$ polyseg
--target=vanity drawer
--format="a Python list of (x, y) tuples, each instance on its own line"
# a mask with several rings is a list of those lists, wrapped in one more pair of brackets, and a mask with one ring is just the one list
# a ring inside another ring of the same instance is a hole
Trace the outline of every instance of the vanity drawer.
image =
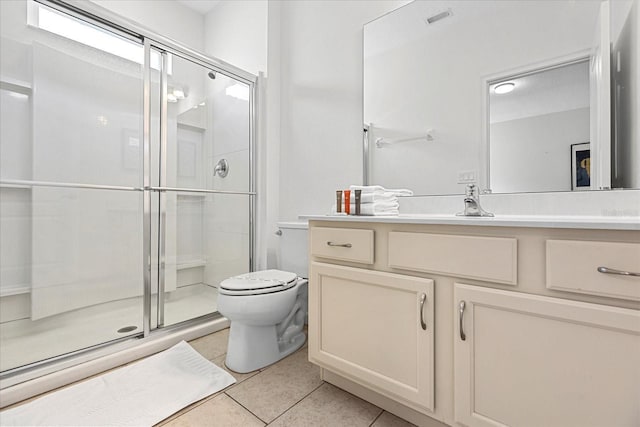
[(640, 272), (640, 243), (632, 243), (583, 241), (560, 240), (546, 240), (546, 287), (550, 289), (634, 300), (640, 300), (640, 277), (602, 273), (598, 271), (598, 267), (630, 272)]
[(517, 238), (506, 238), (403, 232), (389, 232), (389, 267), (408, 270), (423, 271), (446, 275), (514, 285), (517, 285)]
[(335, 228), (315, 227), (311, 229), (310, 244), (310, 251), (312, 256), (351, 262), (367, 264), (373, 264), (374, 260), (374, 234), (373, 230), (354, 229), (346, 228)]

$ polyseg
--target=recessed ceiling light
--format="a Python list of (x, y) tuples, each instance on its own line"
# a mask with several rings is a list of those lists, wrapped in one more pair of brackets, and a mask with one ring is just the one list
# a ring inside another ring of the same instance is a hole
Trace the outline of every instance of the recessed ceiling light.
[(507, 83), (502, 83), (495, 86), (494, 91), (497, 94), (505, 94), (510, 92), (514, 90), (515, 86), (515, 83), (511, 82), (505, 82)]

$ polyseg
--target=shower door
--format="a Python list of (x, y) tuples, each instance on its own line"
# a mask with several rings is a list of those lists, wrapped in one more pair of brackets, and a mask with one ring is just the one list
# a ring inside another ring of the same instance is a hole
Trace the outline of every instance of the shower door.
[(253, 94), (256, 77), (168, 41), (120, 22), (115, 27), (80, 10), (68, 11), (62, 4), (43, 1), (0, 1), (0, 107), (0, 378), (22, 373), (46, 363), (133, 338), (149, 338), (159, 329), (200, 318), (209, 320), (216, 311), (217, 285), (223, 278), (252, 269), (254, 197), (253, 171)]
[(225, 278), (251, 270), (251, 218), (253, 210), (252, 172), (252, 83), (209, 63), (178, 53), (160, 45), (153, 44), (151, 53), (162, 58), (157, 87), (151, 89), (158, 94), (159, 107), (151, 116), (158, 115), (159, 144), (152, 144), (152, 209), (157, 209), (158, 214), (151, 217), (158, 220), (158, 241), (152, 246), (152, 253), (158, 253), (158, 293), (161, 297), (153, 300), (152, 319), (157, 319), (157, 327), (169, 326), (195, 317), (217, 312), (217, 285)]
[(0, 371), (5, 371), (140, 333), (143, 319), (143, 243), (142, 94), (143, 46), (141, 40), (128, 34), (93, 25), (35, 2), (5, 1), (0, 3), (1, 34), (0, 95), (2, 106), (0, 117)]

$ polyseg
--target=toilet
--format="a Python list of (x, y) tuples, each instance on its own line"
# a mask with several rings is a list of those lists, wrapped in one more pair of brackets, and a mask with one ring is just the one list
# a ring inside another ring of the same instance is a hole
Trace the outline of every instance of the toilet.
[(304, 329), (308, 308), (308, 280), (302, 277), (307, 277), (307, 227), (305, 223), (278, 223), (281, 249), (280, 270), (275, 269), (252, 272), (236, 276), (223, 280), (218, 287), (218, 311), (230, 320), (230, 330), (225, 364), (231, 370), (240, 373), (251, 372), (276, 362), (302, 347), (306, 339)]

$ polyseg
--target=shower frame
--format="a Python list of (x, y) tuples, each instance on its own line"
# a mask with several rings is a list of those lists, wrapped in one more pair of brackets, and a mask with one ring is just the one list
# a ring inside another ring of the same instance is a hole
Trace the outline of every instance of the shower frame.
[[(142, 114), (143, 147), (142, 152), (142, 187), (125, 187), (64, 183), (51, 183), (31, 181), (3, 180), (3, 184), (22, 185), (31, 187), (42, 186), (106, 189), (141, 192), (143, 196), (143, 255), (144, 265), (142, 281), (143, 285), (143, 329), (140, 333), (118, 339), (8, 370), (0, 374), (0, 392), (12, 386), (130, 348), (142, 339), (161, 338), (180, 330), (185, 330), (206, 322), (223, 318), (217, 312), (163, 328), (163, 298), (157, 298), (157, 327), (152, 326), (152, 293), (154, 289), (152, 279), (153, 257), (158, 256), (158, 295), (162, 295), (164, 286), (165, 233), (162, 228), (166, 212), (166, 193), (179, 191), (193, 193), (245, 195), (249, 198), (249, 222), (248, 226), (249, 268), (254, 271), (256, 252), (256, 139), (256, 100), (258, 77), (246, 71), (218, 59), (208, 56), (163, 36), (90, 2), (51, 0), (31, 0), (140, 44), (144, 47)], [(167, 54), (174, 55), (245, 84), (249, 86), (249, 142), (248, 147), (249, 191), (230, 191), (196, 188), (166, 187), (167, 113)], [(158, 186), (152, 186), (152, 157), (151, 106), (151, 50), (159, 51), (163, 64), (161, 68), (160, 131), (159, 151), (160, 155), (160, 180)], [(152, 218), (158, 218), (158, 255), (152, 253)], [(158, 193), (158, 212), (152, 212), (152, 195)]]

